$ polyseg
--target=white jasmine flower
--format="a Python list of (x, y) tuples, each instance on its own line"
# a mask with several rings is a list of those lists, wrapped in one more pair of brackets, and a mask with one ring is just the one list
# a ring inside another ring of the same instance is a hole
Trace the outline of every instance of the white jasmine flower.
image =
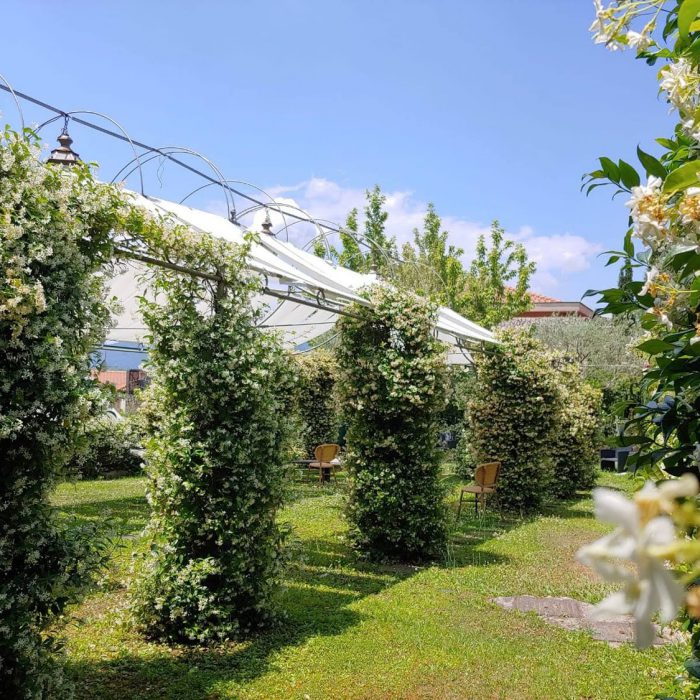
[(629, 208), (633, 208), (646, 199), (647, 197), (657, 195), (663, 183), (661, 178), (654, 176), (650, 176), (646, 185), (640, 185), (632, 188), (631, 192), (632, 197), (626, 204)]
[(623, 583), (623, 590), (606, 597), (597, 607), (598, 614), (632, 614), (635, 619), (635, 634), (637, 645), (641, 648), (649, 646), (656, 636), (651, 617), (659, 610), (661, 621), (668, 622), (675, 617), (683, 598), (683, 589), (665, 565), (659, 551), (675, 541), (676, 535), (672, 520), (666, 515), (647, 518), (650, 511), (645, 502), (650, 499), (663, 497), (650, 482), (640, 494), (639, 502), (631, 501), (616, 491), (602, 488), (595, 489), (593, 493), (596, 516), (601, 520), (618, 526), (614, 532), (580, 549), (578, 553), (578, 560), (593, 568), (608, 582)]
[(650, 287), (658, 275), (659, 271), (658, 267), (653, 266), (646, 272), (646, 278), (645, 283), (640, 291), (640, 295), (646, 295), (649, 291)]
[(618, 50), (617, 44), (611, 44), (613, 36), (609, 29), (610, 14), (609, 10), (604, 9), (601, 0), (593, 0), (594, 7), (596, 12), (596, 17), (588, 30), (593, 33), (594, 44), (605, 44), (612, 50)]
[(680, 58), (664, 67), (661, 72), (662, 78), (660, 82), (661, 89), (667, 93), (668, 101), (680, 112), (686, 114), (692, 114), (698, 102), (698, 86), (700, 82), (700, 75), (686, 58)]
[(653, 44), (653, 42), (649, 35), (645, 33), (641, 33), (633, 31), (628, 31), (626, 36), (627, 36), (628, 45), (633, 48), (636, 48), (639, 52), (643, 51)]
[(646, 185), (634, 186), (631, 191), (631, 199), (626, 202), (626, 206), (630, 208), (632, 217), (635, 227), (635, 234), (649, 246), (663, 239), (669, 222), (666, 204), (667, 199), (661, 190), (662, 182), (661, 178), (650, 176)]

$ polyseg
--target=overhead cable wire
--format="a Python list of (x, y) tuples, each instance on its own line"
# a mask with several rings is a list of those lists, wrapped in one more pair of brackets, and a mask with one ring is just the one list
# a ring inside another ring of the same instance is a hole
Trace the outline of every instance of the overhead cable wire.
[[(74, 122), (122, 141), (129, 143), (132, 147), (136, 146), (152, 153), (157, 153), (177, 165), (222, 188), (251, 202), (259, 207), (268, 209), (297, 220), (313, 224), (320, 227), (310, 215), (302, 216), (289, 210), (290, 204), (265, 202), (230, 185), (223, 178), (217, 179), (167, 152), (150, 145), (131, 138), (126, 132), (122, 133), (117, 132), (85, 119), (75, 116), (75, 112), (69, 112), (30, 95), (14, 89), (8, 85), (0, 84), (0, 89), (11, 94), (15, 100), (22, 99), (61, 116), (69, 118)], [(346, 229), (336, 225), (325, 224), (321, 227), (335, 234), (347, 233)], [(363, 238), (362, 243), (369, 248), (376, 247), (387, 257), (394, 258), (388, 252), (383, 250), (373, 242)], [(105, 115), (95, 112), (94, 114), (107, 119), (121, 128), (117, 123)], [(400, 258), (396, 258), (398, 262), (403, 262)]]

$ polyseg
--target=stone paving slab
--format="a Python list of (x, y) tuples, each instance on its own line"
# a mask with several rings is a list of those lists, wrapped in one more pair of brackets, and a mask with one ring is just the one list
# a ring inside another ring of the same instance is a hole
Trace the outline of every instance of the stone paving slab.
[[(539, 597), (528, 595), (492, 598), (493, 602), (506, 609), (524, 612), (534, 612), (548, 623), (570, 630), (587, 630), (596, 640), (603, 641), (613, 646), (627, 642), (634, 643), (634, 619), (628, 615), (607, 616), (603, 618), (593, 618), (594, 605), (566, 597)], [(661, 645), (682, 640), (683, 633), (663, 630), (656, 626), (657, 634), (654, 645)]]

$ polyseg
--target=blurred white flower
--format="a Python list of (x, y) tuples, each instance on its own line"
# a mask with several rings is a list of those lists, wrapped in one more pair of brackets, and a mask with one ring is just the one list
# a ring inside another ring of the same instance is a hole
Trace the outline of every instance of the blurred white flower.
[(676, 540), (675, 526), (667, 515), (648, 517), (654, 510), (646, 507), (649, 501), (655, 501), (659, 509), (665, 497), (651, 482), (640, 493), (639, 502), (631, 501), (616, 491), (602, 488), (595, 489), (593, 493), (596, 516), (601, 520), (618, 526), (614, 532), (580, 549), (578, 553), (578, 560), (597, 571), (607, 582), (623, 583), (623, 589), (605, 598), (597, 607), (597, 614), (631, 614), (635, 619), (635, 635), (637, 644), (641, 649), (653, 643), (655, 632), (652, 617), (659, 610), (661, 621), (668, 622), (675, 618), (683, 598), (683, 589), (666, 567), (661, 551)]
[[(661, 482), (657, 489), (660, 507), (662, 512), (669, 513), (673, 511), (675, 505), (674, 501), (678, 498), (685, 498), (697, 495), (700, 488), (700, 485), (696, 476), (690, 473), (686, 473), (676, 479), (671, 479)], [(638, 495), (644, 494), (644, 488)]]

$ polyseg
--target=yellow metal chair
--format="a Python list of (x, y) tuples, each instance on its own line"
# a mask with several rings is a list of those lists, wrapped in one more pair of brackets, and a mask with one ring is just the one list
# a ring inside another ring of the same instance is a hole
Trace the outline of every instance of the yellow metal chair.
[(489, 495), (496, 493), (501, 467), (501, 462), (490, 462), (479, 465), (476, 469), (475, 474), (475, 484), (464, 488), (461, 491), (457, 517), (460, 516), (463, 503), (465, 500), (465, 494), (474, 494), (475, 514), (478, 514), (479, 502), (481, 498), (482, 509), (485, 510), (486, 505), (486, 501)]

